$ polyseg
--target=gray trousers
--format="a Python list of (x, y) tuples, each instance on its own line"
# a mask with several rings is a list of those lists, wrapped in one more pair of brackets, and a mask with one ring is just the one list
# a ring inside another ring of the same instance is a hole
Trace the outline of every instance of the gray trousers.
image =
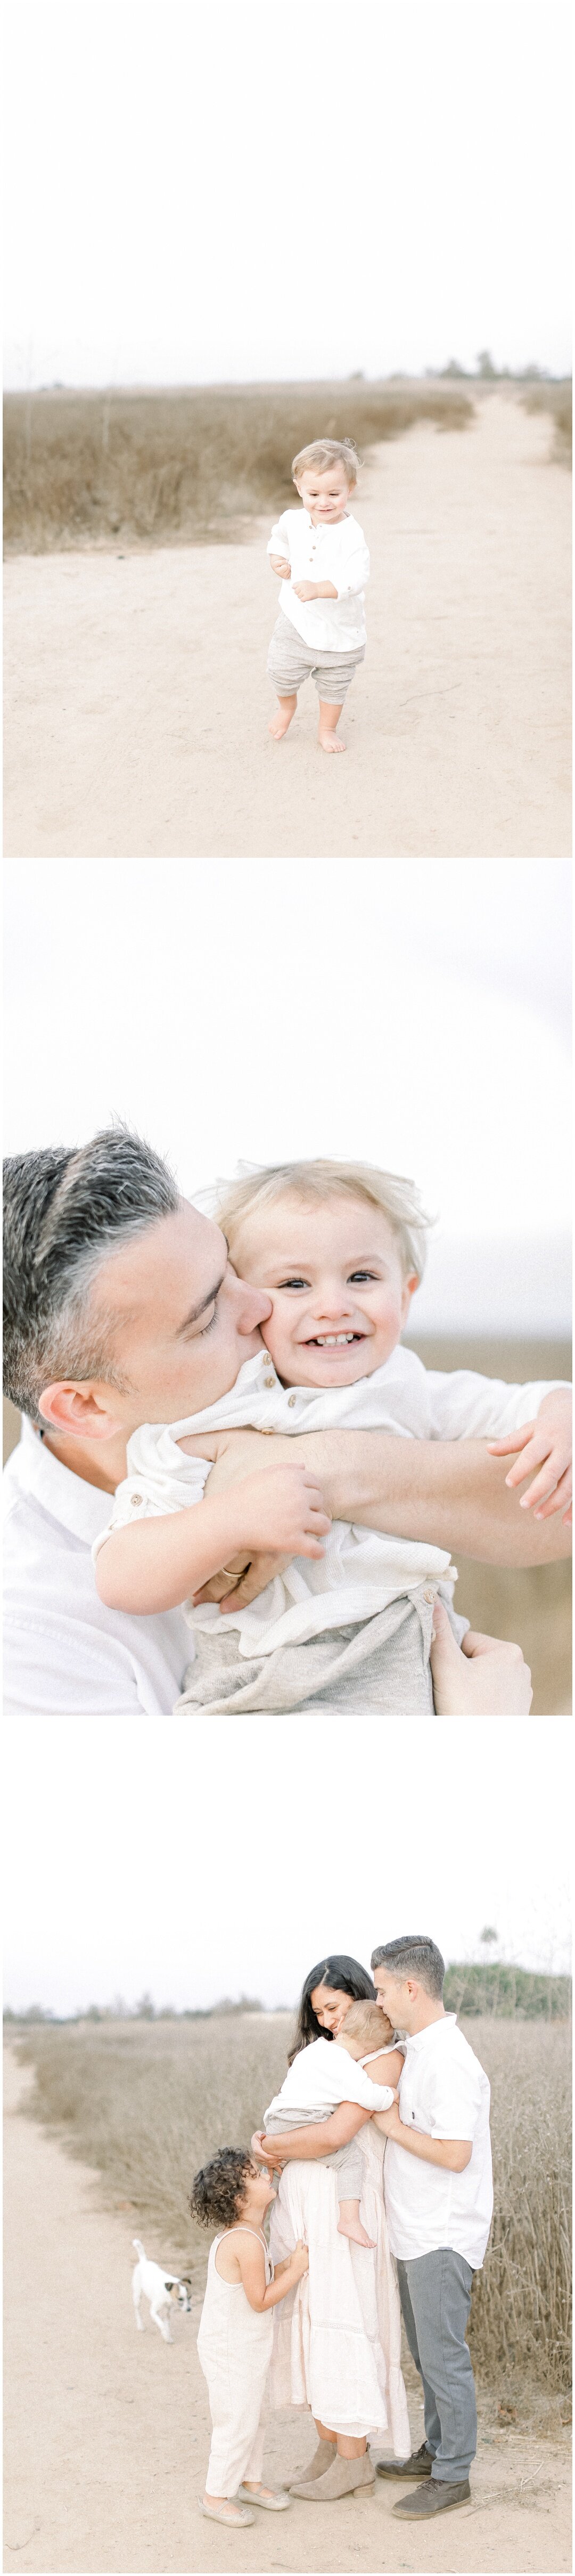
[(196, 1658), (186, 1672), (184, 1690), (176, 1709), (208, 1708), (217, 1715), (249, 1710), (267, 1714), (288, 1712), (306, 1713), (319, 1707), (333, 1713), (342, 1708), (355, 1715), (373, 1713), (390, 1715), (433, 1713), (433, 1696), (429, 1657), (432, 1623), (432, 1601), (424, 1601), (420, 1590), (413, 1600), (406, 1594), (362, 1624), (321, 1631), (315, 1638), (297, 1645), (286, 1644), (269, 1653), (248, 1658), (239, 1655), (237, 1633), (227, 1616), (208, 1631), (195, 1630)]
[(423, 2383), (426, 2445), (433, 2458), (432, 2477), (444, 2483), (465, 2482), (477, 2448), (477, 2420), (473, 2371), (465, 2334), (471, 2299), (472, 2269), (463, 2256), (446, 2247), (397, 2264), (401, 2305), (410, 2352)]
[(358, 664), (365, 658), (365, 644), (339, 651), (308, 645), (280, 608), (269, 646), (267, 672), (280, 697), (288, 697), (297, 692), (308, 677), (312, 677), (320, 700), (326, 703), (342, 705)]
[[(336, 2169), (338, 2202), (354, 2198), (360, 2199), (364, 2169), (360, 2148), (355, 2138), (337, 2149), (329, 2152), (321, 2161), (331, 2165)], [(272, 2135), (286, 2134), (293, 2128), (309, 2124), (317, 2118), (319, 2122), (330, 2117), (330, 2112), (316, 2115), (299, 2111), (292, 2114), (275, 2115), (269, 2120), (269, 2128)], [(263, 2123), (267, 2131), (268, 2123), (267, 2117)]]

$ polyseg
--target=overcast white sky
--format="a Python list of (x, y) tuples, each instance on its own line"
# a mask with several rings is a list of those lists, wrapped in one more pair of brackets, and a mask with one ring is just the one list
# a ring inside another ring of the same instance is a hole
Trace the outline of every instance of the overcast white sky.
[(15, 2009), (35, 2000), (60, 2012), (150, 1990), (157, 2004), (201, 2005), (245, 1991), (272, 2005), (292, 2003), (309, 1967), (328, 1950), (347, 1950), (367, 1964), (375, 1944), (405, 1930), (429, 1929), (447, 1957), (478, 1956), (478, 1937), (486, 1921), (497, 1929), (503, 1953), (529, 1966), (560, 1970), (568, 1966), (569, 1811), (539, 1722), (501, 1728), (497, 1720), (466, 1732), (459, 1721), (440, 1721), (431, 1764), (427, 1729), (384, 1744), (379, 1721), (364, 1721), (359, 1756), (336, 1740), (329, 1722), (290, 1721), (290, 1729), (219, 1726), (217, 1742), (195, 1729), (130, 1718), (115, 1722), (24, 1720), (7, 1751), (6, 1998)]
[(418, 371), (455, 357), (470, 366), (484, 346), (514, 367), (534, 358), (557, 373), (569, 368), (569, 10), (558, 0), (336, 0), (230, 0), (19, 0), (8, 8), (6, 153), (10, 257), (6, 318), (6, 378), (8, 385), (199, 382)]
[(569, 862), (383, 862), (350, 863), (183, 862), (21, 862), (6, 869), (6, 1152), (83, 1139), (120, 1115), (170, 1155), (186, 1194), (233, 1170), (239, 1157), (261, 1162), (317, 1153), (366, 1158), (416, 1178), (439, 1221), (426, 1281), (413, 1310), (413, 1329), (565, 1333), (570, 1317), (569, 994)]

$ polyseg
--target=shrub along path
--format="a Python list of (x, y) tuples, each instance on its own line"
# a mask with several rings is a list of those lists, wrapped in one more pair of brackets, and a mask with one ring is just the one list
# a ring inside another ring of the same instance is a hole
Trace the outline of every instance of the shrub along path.
[(424, 423), (375, 450), (362, 475), (356, 509), (372, 550), (367, 653), (340, 723), (347, 756), (330, 759), (316, 748), (317, 696), (308, 683), (287, 739), (276, 747), (267, 732), (273, 699), (264, 664), (278, 596), (265, 553), (271, 518), (254, 523), (251, 543), (138, 550), (15, 557), (6, 565), (6, 855), (88, 857), (546, 857), (569, 854), (569, 476), (555, 457), (553, 422), (547, 413), (529, 414), (512, 394), (480, 400), (469, 429), (443, 431)]
[[(198, 2314), (175, 2319), (172, 2349), (151, 2328), (137, 2336), (130, 2304), (133, 2216), (98, 2209), (97, 2178), (18, 2110), (32, 2078), (6, 2051), (5, 2194), (6, 2225), (7, 2457), (5, 2500), (5, 2567), (69, 2576), (227, 2576), (228, 2569), (254, 2576), (272, 2569), (300, 2576), (311, 2567), (344, 2576), (357, 2567), (366, 2576), (385, 2570), (423, 2576), (437, 2567), (437, 2534), (393, 2523), (392, 2496), (379, 2481), (373, 2499), (351, 2499), (325, 2510), (294, 2504), (279, 2524), (262, 2515), (244, 2535), (209, 2526), (196, 2510), (207, 2458), (209, 2412), (195, 2348)], [(570, 2567), (567, 2451), (555, 2442), (497, 2429), (495, 2407), (486, 2413), (473, 2480), (473, 2503), (441, 2526), (441, 2565), (444, 2576), (558, 2576)], [(310, 2454), (310, 2423), (294, 2414), (272, 2418), (266, 2457), (267, 2475), (285, 2483)], [(413, 2440), (421, 2439), (423, 2418), (411, 2381), (409, 2393)], [(148, 2250), (163, 2257), (168, 2250), (150, 2239)]]

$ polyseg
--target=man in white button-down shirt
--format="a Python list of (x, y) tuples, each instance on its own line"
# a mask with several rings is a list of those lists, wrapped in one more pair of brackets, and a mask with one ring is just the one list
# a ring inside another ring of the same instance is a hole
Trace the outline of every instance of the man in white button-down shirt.
[[(261, 1347), (258, 1325), (269, 1317), (271, 1300), (226, 1269), (226, 1246), (219, 1228), (183, 1199), (166, 1165), (143, 1141), (120, 1128), (105, 1132), (77, 1151), (60, 1148), (15, 1157), (5, 1173), (5, 1391), (24, 1416), (23, 1437), (5, 1469), (5, 1706), (7, 1713), (172, 1713), (189, 1656), (189, 1634), (180, 1609), (147, 1616), (115, 1611), (98, 1600), (90, 1548), (110, 1517), (110, 1497), (126, 1474), (126, 1441), (142, 1422), (172, 1421), (213, 1402), (235, 1383), (242, 1363)], [(458, 1443), (399, 1440), (387, 1432), (333, 1431), (268, 1441), (252, 1430), (214, 1435), (213, 1491), (296, 1453), (320, 1477), (328, 1512), (337, 1517), (512, 1564), (540, 1562), (568, 1551), (568, 1533), (557, 1525), (535, 1528), (530, 1514), (518, 1514), (514, 1497), (481, 1442)], [(256, 1598), (279, 1561), (252, 1554), (246, 1575), (216, 1577), (213, 1597)], [(464, 1713), (466, 1688), (487, 1665), (484, 1654), (462, 1665), (456, 1700), (439, 1700), (439, 1714)]]
[(476, 2451), (477, 2425), (472, 2365), (465, 2337), (474, 2271), (482, 2267), (492, 2217), (493, 2195), (489, 2124), (490, 2088), (484, 2070), (443, 2003), (444, 1962), (436, 1944), (427, 1936), (406, 1936), (375, 1949), (371, 1962), (378, 1998), (394, 2028), (406, 2034), (406, 2055), (397, 2104), (376, 2118), (385, 2135), (384, 2188), (391, 2251), (396, 2257), (403, 2314), (409, 2346), (423, 2384), (425, 2404), (425, 2443), (406, 2463), (381, 2461), (378, 2474), (416, 2482), (393, 2509), (398, 2518), (425, 2521), (470, 2500), (469, 2470)]

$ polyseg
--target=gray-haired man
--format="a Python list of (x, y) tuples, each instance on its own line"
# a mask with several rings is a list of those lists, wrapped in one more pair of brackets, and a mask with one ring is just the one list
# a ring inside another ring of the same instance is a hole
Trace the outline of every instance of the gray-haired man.
[[(6, 1470), (5, 1704), (9, 1713), (170, 1713), (180, 1693), (191, 1646), (182, 1610), (144, 1616), (115, 1611), (98, 1600), (90, 1549), (109, 1518), (109, 1497), (126, 1474), (126, 1440), (143, 1423), (175, 1421), (205, 1408), (232, 1387), (243, 1362), (260, 1347), (259, 1326), (270, 1313), (270, 1299), (236, 1278), (220, 1228), (182, 1198), (167, 1164), (145, 1142), (120, 1127), (102, 1132), (79, 1150), (49, 1149), (16, 1157), (5, 1166), (5, 1391), (24, 1416), (23, 1437)], [(340, 1430), (272, 1440), (252, 1431), (215, 1434), (202, 1445), (214, 1460), (213, 1489), (278, 1460), (313, 1467), (332, 1516), (436, 1544), (493, 1562), (528, 1565), (569, 1552), (569, 1531), (555, 1522), (537, 1526), (504, 1486), (505, 1463), (490, 1458), (482, 1441), (446, 1443), (398, 1439), (388, 1432)], [(485, 1675), (485, 1696), (476, 1714), (509, 1710), (507, 1671), (503, 1701), (491, 1695), (484, 1640), (465, 1639), (467, 1657), (477, 1652), (481, 1665), (461, 1660), (462, 1685)], [(256, 1597), (277, 1567), (277, 1557), (259, 1556), (235, 1586), (234, 1607)], [(463, 1713), (449, 1676), (450, 1692), (437, 1704), (443, 1714)], [(212, 1599), (230, 1595), (229, 1574), (221, 1573), (209, 1586)], [(522, 1691), (526, 1672), (518, 1649), (505, 1645), (490, 1662), (518, 1655)]]
[(490, 2089), (484, 2070), (443, 2003), (444, 1962), (436, 1945), (428, 1936), (406, 1936), (375, 1949), (371, 1962), (378, 1998), (395, 2029), (406, 2035), (406, 2055), (397, 2104), (376, 2119), (386, 2136), (384, 2186), (390, 2245), (397, 2262), (401, 2302), (408, 2343), (423, 2384), (425, 2407), (425, 2443), (407, 2462), (379, 2461), (378, 2475), (415, 2481), (412, 2489), (393, 2508), (398, 2518), (425, 2521), (470, 2500), (469, 2470), (476, 2451), (477, 2425), (473, 2371), (465, 2336), (474, 2270), (482, 2268), (492, 2215), (493, 2195), (489, 2123)]

